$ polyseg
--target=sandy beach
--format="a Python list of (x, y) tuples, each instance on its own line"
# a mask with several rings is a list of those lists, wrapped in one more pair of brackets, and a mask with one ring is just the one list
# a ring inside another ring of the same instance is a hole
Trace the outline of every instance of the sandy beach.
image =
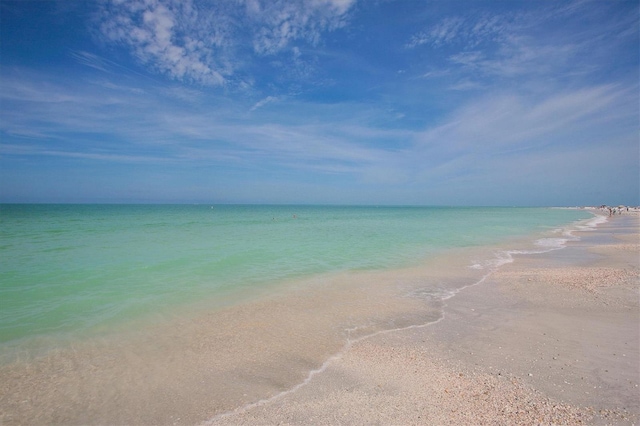
[(150, 426), (391, 425), (640, 425), (640, 11), (638, 0), (0, 0), (0, 426)]
[[(0, 368), (0, 424), (203, 424), (207, 425), (280, 424), (636, 424), (640, 423), (639, 286), (639, 215), (615, 216), (591, 231), (575, 232), (581, 239), (568, 242), (566, 248), (535, 254), (521, 254), (491, 273), (469, 267), (469, 253), (459, 257), (455, 252), (416, 267), (399, 270), (337, 274), (295, 283), (249, 302), (208, 313), (200, 312), (175, 318), (160, 318), (138, 332), (96, 339), (34, 359), (19, 359)], [(434, 292), (442, 282), (462, 284), (444, 289), (455, 297), (431, 299), (420, 291)]]
[(639, 293), (638, 215), (614, 217), (594, 231), (581, 233), (581, 241), (570, 243), (566, 249), (543, 254), (518, 256), (515, 262), (504, 266), (481, 284), (466, 289), (447, 301), (443, 320), (428, 326), (377, 335), (354, 344), (339, 357), (332, 360), (323, 372), (297, 391), (211, 420), (208, 425), (237, 424), (638, 424), (640, 420)]

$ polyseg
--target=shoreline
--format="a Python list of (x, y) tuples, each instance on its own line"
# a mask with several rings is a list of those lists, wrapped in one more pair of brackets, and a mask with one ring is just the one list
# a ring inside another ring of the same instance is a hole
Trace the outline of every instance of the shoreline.
[[(419, 264), (425, 259), (449, 249), (471, 245), (499, 243), (515, 235), (525, 236), (547, 223), (559, 225), (591, 216), (588, 212), (557, 212), (548, 208), (355, 208), (307, 207), (301, 208), (258, 206), (211, 209), (181, 206), (150, 206), (146, 208), (115, 206), (106, 210), (89, 206), (62, 208), (35, 205), (2, 210), (0, 215), (6, 225), (2, 292), (8, 294), (0, 336), (0, 363), (9, 359), (11, 347), (39, 346), (43, 351), (62, 343), (129, 328), (157, 316), (177, 316), (197, 310), (204, 312), (254, 299), (293, 282), (342, 271), (391, 270)], [(295, 220), (291, 215), (292, 210), (300, 215)]]
[[(493, 281), (499, 272), (519, 265), (523, 256), (541, 256), (554, 263), (558, 253), (568, 253), (569, 248), (557, 251), (557, 244), (581, 244), (564, 235), (549, 233), (551, 245), (537, 246), (529, 241), (521, 251), (501, 251), (511, 258), (496, 256), (501, 247), (454, 250), (419, 267), (396, 270), (340, 273), (286, 286), (274, 294), (210, 314), (172, 319), (140, 334), (132, 333), (126, 341), (100, 340), (51, 355), (34, 364), (27, 362), (0, 370), (0, 424), (47, 423), (109, 423), (200, 424), (307, 423), (314, 420), (303, 414), (315, 412), (314, 419), (325, 423), (399, 423), (387, 410), (395, 403), (394, 415), (412, 411), (399, 396), (384, 391), (386, 384), (391, 383), (417, 405), (428, 404), (439, 407), (434, 395), (442, 396), (437, 388), (425, 393), (424, 382), (436, 383), (445, 375), (448, 381), (481, 392), (482, 386), (506, 386), (486, 372), (471, 371), (473, 364), (457, 353), (460, 341), (450, 339), (455, 333), (464, 334), (469, 320), (481, 324), (476, 312), (494, 302), (483, 294), (497, 286)], [(522, 399), (529, 391), (528, 384), (519, 382), (515, 389)], [(420, 415), (437, 423), (446, 423), (450, 417), (435, 418), (422, 411)], [(396, 356), (401, 358), (405, 375), (400, 381)], [(346, 408), (346, 418), (325, 417)], [(479, 259), (478, 268), (469, 268), (472, 259)], [(587, 414), (568, 406), (565, 412)], [(452, 403), (459, 404), (453, 394), (445, 393)], [(400, 422), (411, 424), (416, 418), (407, 417)], [(367, 412), (365, 404), (371, 404), (378, 409)], [(473, 346), (474, 336), (468, 335), (468, 344)], [(380, 400), (367, 400), (377, 393)], [(581, 262), (590, 260), (580, 253)], [(561, 266), (576, 260), (570, 257)], [(479, 374), (482, 380), (469, 380)], [(412, 387), (415, 378), (423, 380)], [(487, 322), (491, 314), (480, 318)], [(304, 411), (295, 414), (295, 406)], [(308, 404), (318, 404), (314, 411)]]
[[(640, 371), (638, 308), (639, 283), (638, 246), (639, 217), (622, 217), (625, 229), (617, 217), (599, 225), (594, 231), (579, 231), (581, 240), (567, 242), (567, 248), (543, 253), (517, 254), (517, 261), (502, 266), (479, 285), (469, 286), (446, 303), (444, 318), (428, 326), (373, 336), (354, 345), (326, 368), (323, 375), (296, 394), (239, 412), (211, 419), (206, 425), (267, 423), (290, 424), (320, 423), (343, 424), (432, 424), (489, 423), (528, 424), (638, 424), (640, 420)], [(597, 258), (584, 258), (585, 253), (596, 254)]]

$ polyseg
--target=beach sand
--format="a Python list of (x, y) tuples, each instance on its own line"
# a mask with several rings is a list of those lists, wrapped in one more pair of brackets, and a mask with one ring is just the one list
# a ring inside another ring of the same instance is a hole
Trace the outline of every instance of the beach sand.
[[(214, 425), (271, 424), (636, 424), (640, 423), (639, 286), (639, 216), (614, 217), (594, 231), (580, 233), (581, 240), (569, 243), (567, 248), (540, 254), (521, 255), (491, 274), (468, 267), (470, 258), (451, 254), (418, 267), (401, 270), (348, 273), (314, 278), (315, 282), (296, 283), (249, 302), (212, 312), (157, 319), (156, 324), (138, 331), (72, 345), (38, 358), (21, 360), (0, 366), (0, 424), (201, 424)], [(456, 296), (443, 301), (419, 295), (423, 289), (437, 290), (439, 282), (479, 283), (443, 288)]]
[(355, 343), (339, 357), (332, 360), (323, 372), (297, 391), (252, 407), (212, 419), (209, 425), (266, 424), (634, 424), (640, 423), (639, 286), (639, 221), (637, 216), (613, 217), (594, 232), (581, 233), (581, 240), (564, 249), (543, 254), (517, 256), (515, 262), (504, 266), (479, 285), (467, 288), (446, 302), (444, 319), (432, 325), (377, 335)]

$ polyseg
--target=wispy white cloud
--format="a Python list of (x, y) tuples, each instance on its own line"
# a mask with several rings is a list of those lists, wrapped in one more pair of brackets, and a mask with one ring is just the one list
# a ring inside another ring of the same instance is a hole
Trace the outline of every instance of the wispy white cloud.
[[(468, 202), (483, 204), (499, 203), (506, 197), (516, 203), (544, 203), (544, 199), (555, 199), (555, 203), (567, 203), (572, 193), (581, 194), (598, 191), (603, 196), (622, 196), (626, 188), (637, 186), (637, 160), (640, 150), (637, 141), (637, 87), (626, 87), (615, 85), (602, 85), (573, 90), (542, 96), (537, 99), (512, 93), (496, 96), (486, 95), (461, 107), (438, 125), (426, 128), (415, 136), (415, 146), (410, 149), (402, 170), (410, 175), (409, 181), (422, 186), (425, 195), (457, 202), (450, 194), (454, 194)], [(438, 188), (446, 188), (446, 192), (440, 192)], [(557, 189), (557, 193), (552, 197), (551, 193)], [(522, 191), (523, 186), (531, 192)]]
[(484, 88), (482, 84), (476, 81), (469, 79), (463, 79), (448, 87), (450, 91), (451, 90), (458, 91), (463, 91), (478, 90)]
[[(246, 43), (250, 43), (253, 51), (259, 55), (270, 55), (288, 48), (295, 41), (303, 41), (312, 45), (318, 44), (324, 32), (331, 31), (346, 25), (348, 12), (356, 0), (264, 0), (223, 1), (208, 3), (192, 0), (104, 0), (98, 16), (100, 37), (109, 42), (126, 46), (140, 63), (174, 79), (206, 85), (217, 86), (226, 84), (247, 61)], [(101, 64), (93, 58), (80, 55), (78, 59), (89, 66), (97, 67)]]
[(512, 16), (483, 14), (479, 16), (467, 17), (463, 15), (444, 18), (439, 22), (427, 29), (418, 32), (412, 36), (405, 46), (406, 48), (410, 49), (425, 45), (437, 48), (443, 47), (454, 44), (464, 49), (473, 48), (480, 44), (490, 42), (495, 42), (500, 40), (507, 34), (515, 29), (516, 25)]
[[(243, 118), (225, 104), (206, 103), (200, 92), (189, 89), (160, 89), (94, 82), (77, 82), (71, 89), (61, 81), (51, 81), (41, 75), (26, 75), (18, 71), (15, 76), (5, 76), (1, 82), (0, 100), (5, 107), (0, 130), (7, 134), (41, 141), (37, 144), (27, 143), (21, 149), (4, 145), (3, 155), (40, 155), (110, 162), (188, 162), (227, 167), (233, 165), (249, 170), (259, 167), (273, 167), (283, 170), (306, 170), (310, 173), (343, 174), (364, 182), (392, 184), (453, 180), (487, 173), (482, 165), (499, 163), (509, 157), (526, 153), (534, 158), (536, 153), (555, 155), (564, 152), (576, 152), (623, 138), (636, 131), (637, 106), (634, 101), (637, 90), (611, 84), (587, 87), (533, 98), (511, 93), (488, 95), (462, 105), (440, 122), (420, 131), (404, 129), (384, 129), (375, 124), (389, 112), (385, 110), (375, 111), (355, 105), (340, 107), (351, 112), (348, 116), (335, 111), (331, 115), (340, 118), (316, 121), (299, 117), (298, 111), (305, 110), (304, 116), (330, 115), (316, 106), (289, 99), (281, 100), (292, 113), (272, 122)], [(255, 110), (277, 99), (267, 97), (253, 105)]]
[[(111, 162), (136, 162), (153, 163), (153, 159), (163, 159), (157, 164), (169, 162), (195, 162), (226, 167), (232, 165), (248, 169), (259, 167), (276, 167), (282, 169), (308, 170), (320, 173), (349, 173), (358, 175), (363, 169), (386, 163), (388, 148), (372, 146), (372, 142), (389, 139), (399, 133), (352, 124), (349, 116), (344, 123), (333, 121), (315, 124), (265, 123), (242, 119), (236, 111), (230, 111), (226, 103), (193, 102), (202, 95), (194, 90), (128, 86), (125, 82), (118, 84), (105, 84), (99, 81), (77, 82), (70, 88), (59, 78), (53, 79), (33, 73), (23, 80), (23, 72), (0, 80), (0, 100), (6, 107), (13, 105), (17, 108), (4, 110), (0, 131), (14, 138), (39, 140), (41, 143), (27, 143), (18, 150), (19, 144), (4, 145), (2, 153), (6, 155), (50, 156)], [(254, 108), (276, 101), (275, 97), (267, 97), (258, 102)], [(297, 109), (294, 103), (290, 109), (294, 118)], [(280, 116), (280, 121), (287, 121), (287, 117)]]
[(591, 139), (586, 136), (577, 143), (574, 138), (569, 138), (572, 132), (584, 133), (586, 128), (595, 129), (605, 124), (615, 122), (628, 124), (637, 108), (633, 108), (634, 89), (622, 88), (612, 85), (604, 85), (563, 92), (536, 100), (512, 94), (499, 96), (489, 96), (463, 106), (441, 125), (426, 130), (419, 138), (421, 144), (425, 146), (443, 148), (453, 154), (463, 152), (470, 154), (482, 152), (495, 154), (512, 150), (529, 149), (538, 149), (550, 144), (559, 144), (563, 146), (577, 147), (589, 143)]
[(251, 6), (247, 8), (250, 18), (256, 23), (257, 27), (253, 37), (253, 46), (256, 52), (262, 54), (270, 54), (281, 50), (294, 40), (305, 40), (314, 45), (318, 43), (323, 32), (334, 30), (345, 25), (347, 13), (356, 0), (319, 0), (309, 1), (273, 0), (261, 2), (253, 0), (248, 2)]
[(231, 70), (216, 56), (216, 50), (221, 48), (224, 42), (220, 29), (215, 25), (209, 26), (208, 31), (204, 31), (203, 24), (191, 0), (134, 0), (123, 2), (114, 0), (104, 4), (100, 16), (100, 31), (106, 40), (124, 45), (131, 49), (135, 57), (142, 63), (179, 80), (185, 80), (210, 85), (221, 85)]
[(485, 76), (514, 77), (526, 76), (547, 75), (553, 74), (557, 77), (563, 76), (571, 66), (584, 52), (583, 46), (568, 43), (546, 44), (540, 44), (532, 38), (520, 36), (511, 36), (505, 38), (497, 49), (485, 50), (467, 50), (453, 54), (448, 58), (450, 63), (468, 72), (480, 73)]
[(445, 44), (449, 44), (459, 36), (464, 27), (464, 19), (460, 17), (450, 17), (444, 19), (438, 24), (427, 31), (421, 31), (413, 35), (405, 47), (410, 48), (414, 48), (425, 44), (429, 44), (437, 47)]
[(97, 55), (84, 51), (72, 51), (71, 56), (77, 61), (82, 64), (100, 71), (106, 72), (110, 72), (111, 63), (105, 59)]
[[(473, 198), (474, 192), (495, 196), (491, 188), (497, 186), (505, 188), (535, 185), (538, 191), (545, 185), (552, 185), (550, 175), (560, 184), (583, 181), (583, 185), (595, 184), (604, 186), (613, 184), (609, 176), (596, 174), (610, 168), (627, 167), (631, 176), (638, 167), (620, 161), (620, 155), (607, 155), (605, 147), (610, 147), (612, 152), (625, 152), (638, 154), (637, 138), (633, 141), (637, 126), (636, 88), (632, 89), (613, 85), (603, 85), (570, 90), (541, 97), (537, 99), (512, 93), (499, 96), (487, 96), (462, 106), (439, 125), (426, 129), (416, 136), (412, 159), (404, 169), (415, 171), (415, 180), (430, 185), (442, 185)], [(519, 196), (517, 191), (509, 196), (514, 199)]]
[(113, 153), (105, 153), (85, 151), (86, 152), (72, 151), (66, 151), (58, 149), (52, 149), (39, 145), (30, 145), (0, 144), (0, 155), (41, 156), (63, 157), (68, 158), (92, 160), (121, 163), (121, 162), (142, 164), (140, 163), (155, 164), (171, 163), (173, 160), (169, 158), (158, 156), (136, 155)]
[[(492, 14), (486, 13), (473, 14), (462, 11), (457, 15), (446, 17), (411, 36), (405, 46), (409, 49), (430, 48), (435, 56), (442, 55), (446, 60), (447, 72), (472, 73), (486, 77), (506, 78), (540, 76), (551, 76), (555, 79), (567, 78), (579, 71), (585, 74), (596, 72), (599, 68), (596, 64), (608, 64), (612, 61), (607, 58), (620, 44), (638, 41), (637, 16), (621, 16), (615, 13), (602, 13), (604, 9), (614, 5), (598, 2), (575, 1), (566, 3), (553, 4), (547, 7)], [(431, 73), (437, 69), (434, 63), (431, 67)]]
[(266, 96), (268, 97), (262, 99), (254, 104), (251, 108), (250, 111), (254, 111), (270, 103), (278, 101), (278, 98), (273, 96)]

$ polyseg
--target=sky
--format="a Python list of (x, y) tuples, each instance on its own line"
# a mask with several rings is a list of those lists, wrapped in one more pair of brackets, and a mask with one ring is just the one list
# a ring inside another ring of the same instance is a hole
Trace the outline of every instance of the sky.
[(0, 202), (77, 203), (231, 203), (552, 206), (640, 204), (639, 81), (639, 1), (285, 0), (50, 0), (0, 0)]

